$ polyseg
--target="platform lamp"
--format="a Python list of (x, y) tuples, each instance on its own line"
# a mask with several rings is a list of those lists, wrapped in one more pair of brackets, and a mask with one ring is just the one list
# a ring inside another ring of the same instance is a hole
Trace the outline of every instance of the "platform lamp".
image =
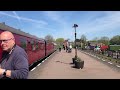
[(76, 24), (74, 24), (73, 28), (75, 28), (75, 57), (77, 60), (77, 53), (76, 42), (76, 37), (77, 33), (76, 32), (76, 28), (79, 26)]

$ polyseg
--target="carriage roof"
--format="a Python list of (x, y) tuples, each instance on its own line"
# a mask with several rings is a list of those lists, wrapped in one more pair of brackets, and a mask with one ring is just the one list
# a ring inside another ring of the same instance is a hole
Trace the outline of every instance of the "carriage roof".
[(2, 30), (6, 30), (11, 32), (17, 34), (25, 36), (39, 40), (44, 40), (44, 39), (36, 37), (37, 36), (31, 35), (28, 33), (26, 33), (20, 30), (21, 29), (16, 29), (7, 25), (6, 26), (4, 22), (2, 23), (0, 23), (0, 29)]

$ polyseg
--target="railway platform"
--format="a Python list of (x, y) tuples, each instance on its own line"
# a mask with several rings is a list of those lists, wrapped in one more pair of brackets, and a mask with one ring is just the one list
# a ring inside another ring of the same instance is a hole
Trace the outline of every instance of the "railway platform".
[(89, 55), (79, 50), (77, 51), (78, 57), (80, 57), (83, 61), (84, 59), (84, 65), (83, 69), (80, 69), (74, 68), (74, 64), (72, 64), (72, 59), (75, 55), (75, 51), (73, 48), (71, 53), (67, 53), (66, 51), (62, 49), (61, 52), (57, 51), (54, 53), (40, 64), (39, 64), (33, 69), (29, 72), (28, 80), (29, 79), (120, 79), (120, 67), (112, 67), (104, 63), (104, 61), (100, 61), (100, 60)]

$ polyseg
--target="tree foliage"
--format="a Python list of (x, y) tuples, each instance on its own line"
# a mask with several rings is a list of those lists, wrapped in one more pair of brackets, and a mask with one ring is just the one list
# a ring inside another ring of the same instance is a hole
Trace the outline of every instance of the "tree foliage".
[(80, 40), (84, 43), (86, 43), (86, 41), (87, 39), (85, 35), (81, 35), (81, 36)]
[(56, 41), (57, 44), (62, 45), (63, 41), (64, 43), (64, 38), (57, 38)]
[(50, 35), (46, 35), (45, 38), (46, 41), (50, 42), (54, 42), (55, 41), (53, 37), (53, 36)]
[(104, 43), (102, 44), (108, 45), (109, 43), (109, 38), (105, 36), (101, 37), (98, 41), (100, 43)]
[(116, 45), (114, 44), (119, 45), (120, 45), (120, 35), (118, 35), (114, 36), (112, 39), (111, 37), (110, 44), (112, 45)]

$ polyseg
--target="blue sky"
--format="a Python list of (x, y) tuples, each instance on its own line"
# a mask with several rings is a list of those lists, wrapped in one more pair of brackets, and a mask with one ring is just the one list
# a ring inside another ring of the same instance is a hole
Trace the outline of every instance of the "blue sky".
[(72, 26), (75, 24), (78, 24), (78, 27), (76, 28), (77, 34), (77, 39), (78, 37), (80, 40), (81, 35), (85, 34), (84, 35), (86, 36), (87, 40), (91, 40), (95, 38), (96, 37), (100, 38), (101, 37), (106, 36), (110, 38), (111, 38), (116, 35), (120, 35), (120, 11), (0, 11), (0, 23), (3, 22), (5, 22), (7, 26), (8, 25), (17, 29), (20, 29), (25, 32), (30, 34), (35, 35), (38, 37), (43, 38), (47, 35), (49, 34), (53, 36), (55, 40), (57, 38), (61, 38), (70, 39), (72, 42), (74, 39), (74, 34), (75, 30)]

